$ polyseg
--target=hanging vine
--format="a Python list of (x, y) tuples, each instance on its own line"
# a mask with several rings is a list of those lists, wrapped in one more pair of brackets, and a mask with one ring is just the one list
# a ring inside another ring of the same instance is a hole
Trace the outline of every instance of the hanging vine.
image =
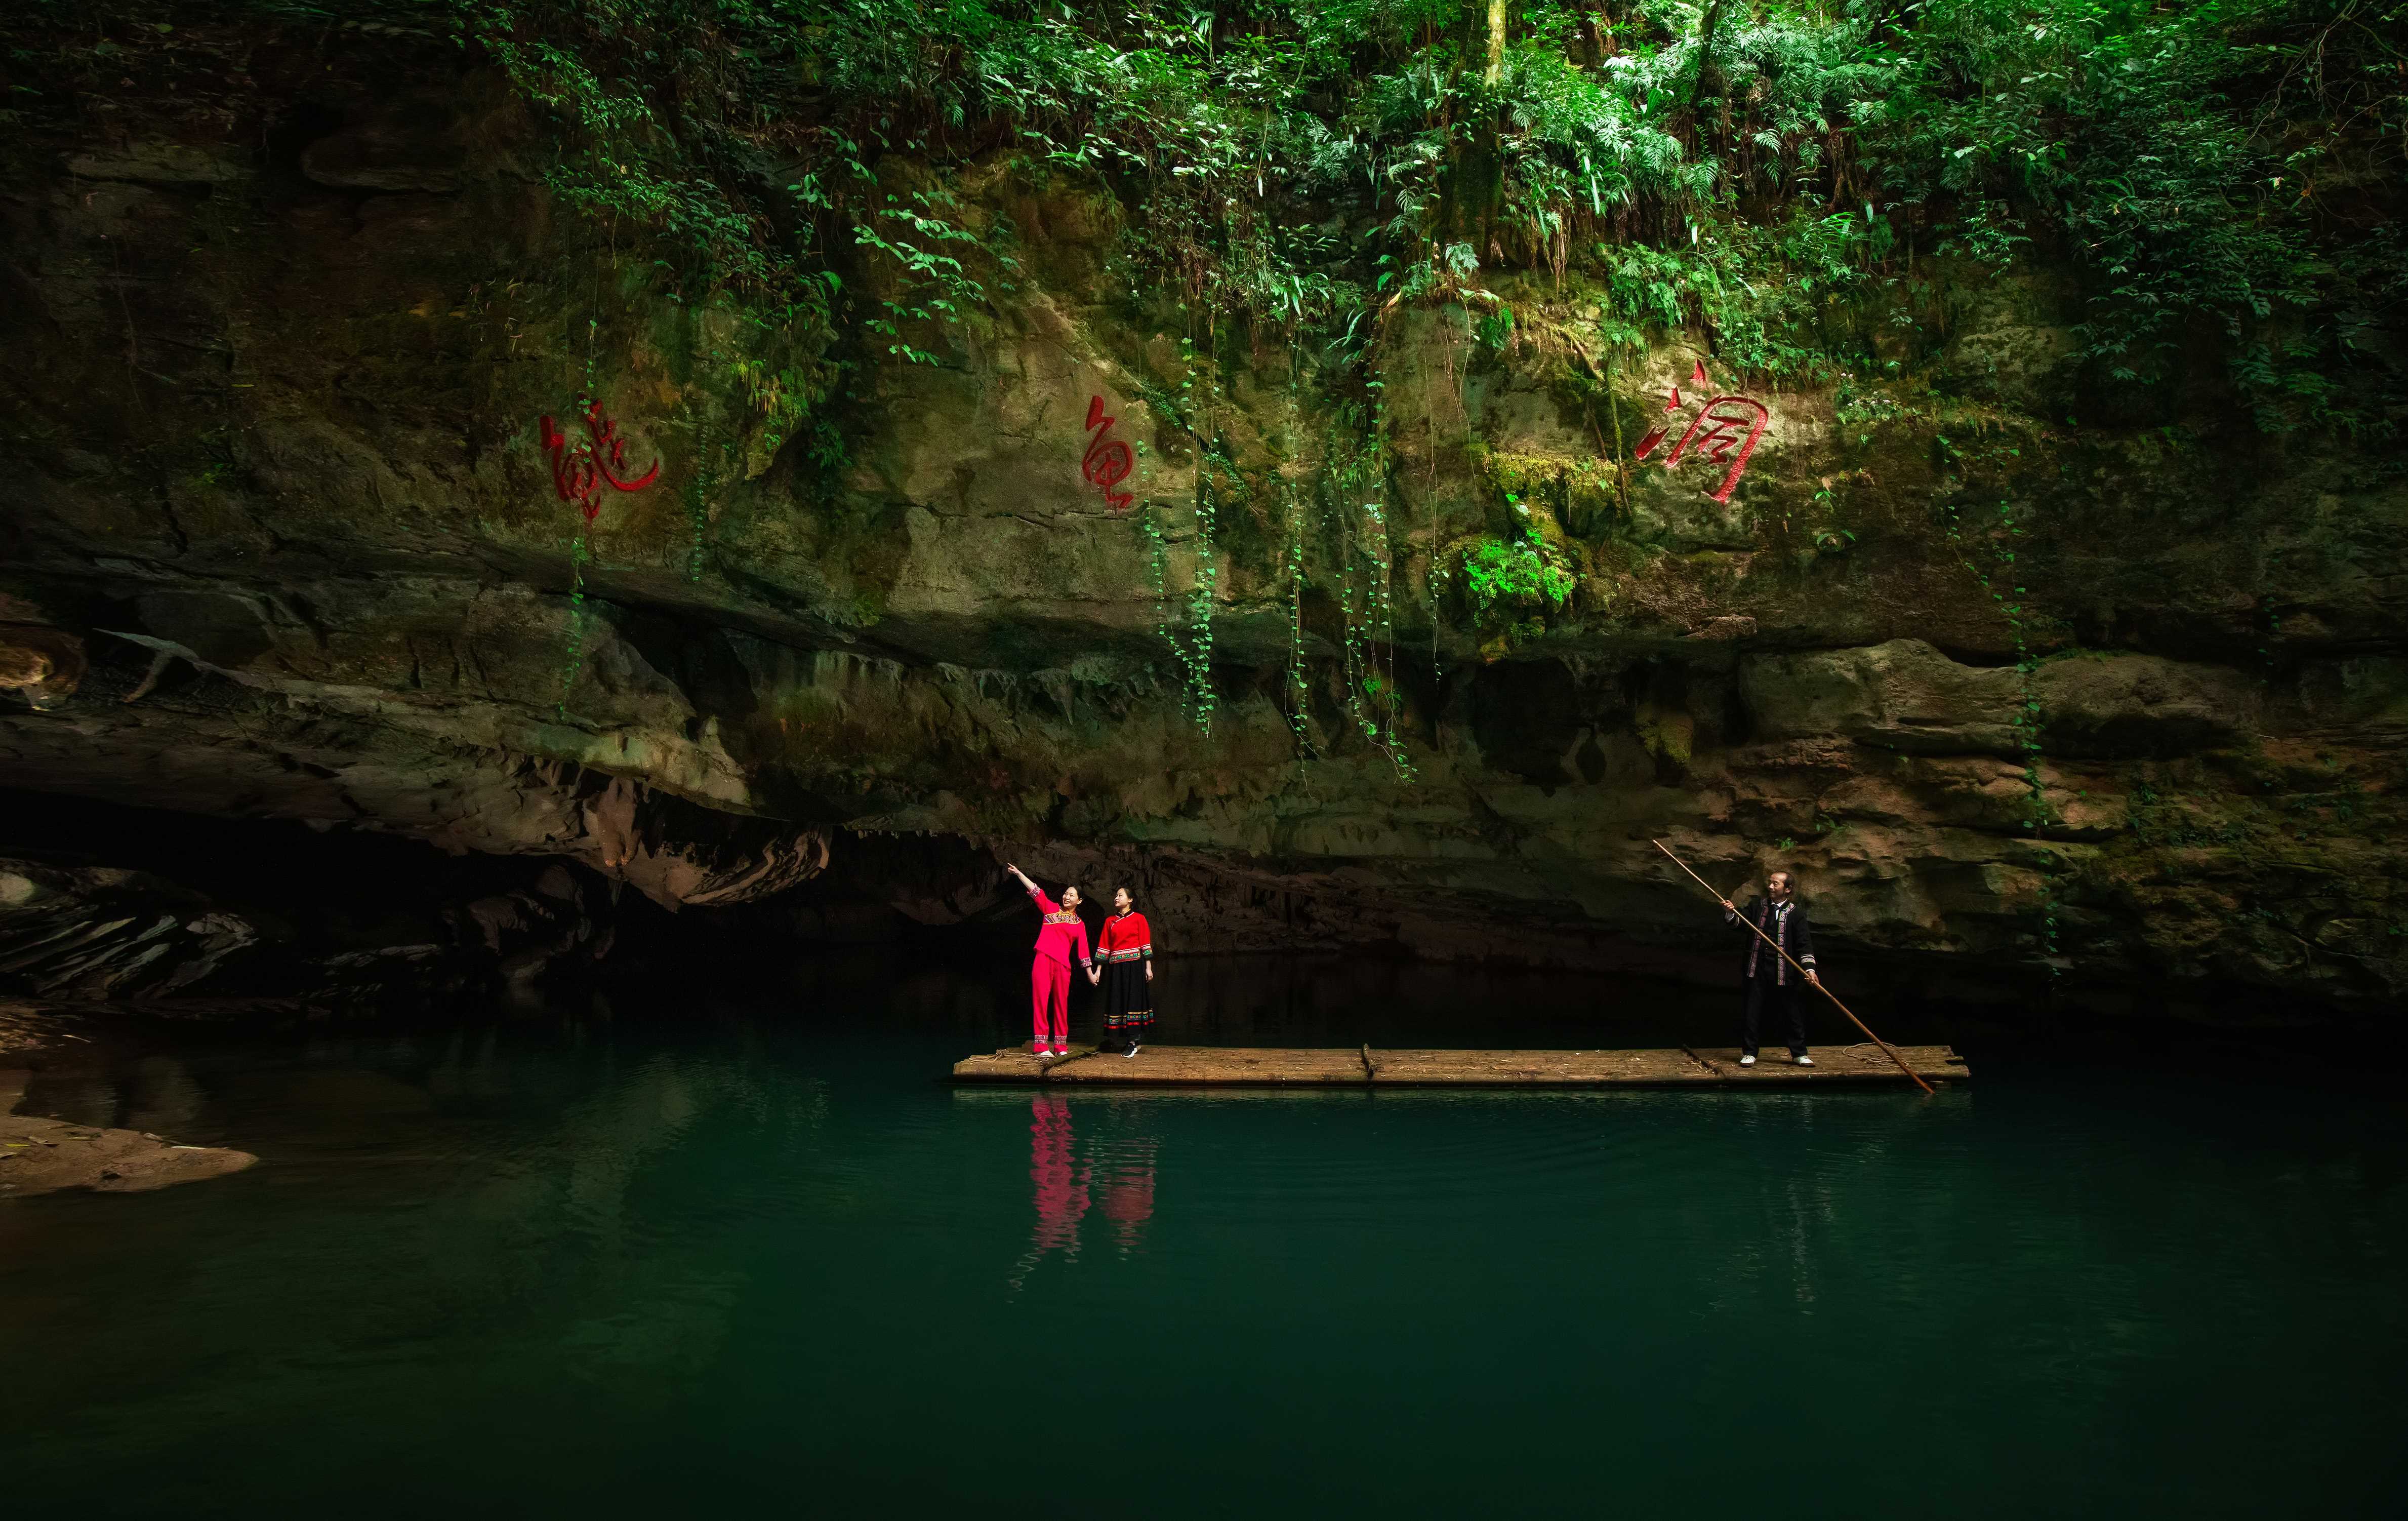
[(1305, 584), (1305, 531), (1293, 481), (1281, 477), (1283, 513), (1285, 530), (1284, 558), (1288, 583), (1288, 657), (1284, 685), (1287, 720), (1297, 744), (1300, 758), (1308, 762), (1317, 758), (1308, 722), (1309, 682), (1304, 650), (1302, 609)]
[[(566, 722), (567, 700), (581, 671), (587, 609), (582, 584), (582, 570), (591, 554), (588, 538), (595, 516), (591, 499), (580, 501), (580, 515), (571, 545), (570, 609), (560, 689), (555, 704), (555, 720)], [(595, 384), (595, 350), (598, 337), (602, 266), (596, 265), (594, 294), (589, 308), (587, 345), (577, 406), (581, 413), (596, 406)], [(565, 498), (569, 496), (561, 478), (562, 454), (547, 420), (545, 427), (547, 447), (552, 449), (555, 491)], [(611, 227), (615, 264), (616, 222)]]
[[(1994, 526), (1987, 535), (1992, 570), (1978, 566), (1966, 543), (1958, 508), (1953, 502), (1942, 507), (1946, 533), (1964, 567), (1976, 579), (2008, 625), (2014, 649), (2018, 685), (2011, 728), (2022, 765), (2021, 779), (2026, 786), (2024, 831), (2034, 838), (2054, 819), (2040, 766), (2043, 712), (2034, 682), (2039, 663), (2030, 649), (2026, 633), (2024, 586), (2014, 584), (2016, 555), (2014, 541), (2026, 534), (2014, 502), (2001, 498)], [(2053, 989), (2060, 969), (2060, 912), (2063, 905), (2057, 887), (2057, 861), (2050, 854), (2042, 868), (2040, 942)], [(1938, 445), (1953, 461), (1956, 447), (1942, 437)]]
[(1172, 631), (1168, 587), (1168, 542), (1156, 519), (1154, 505), (1149, 502), (1140, 506), (1133, 520), (1140, 536), (1146, 543), (1151, 592), (1155, 610), (1156, 628), (1176, 653), (1178, 642)]
[(1197, 475), (1193, 498), (1195, 569), (1184, 597), (1174, 597), (1168, 582), (1168, 542), (1153, 504), (1148, 503), (1137, 513), (1139, 532), (1147, 540), (1151, 585), (1157, 611), (1157, 625), (1181, 669), (1183, 713), (1209, 739), (1218, 700), (1211, 680), (1214, 612), (1219, 584), (1217, 525), (1225, 490), (1241, 499), (1247, 488), (1242, 476), (1219, 441), (1215, 431), (1219, 380), (1208, 373), (1200, 407), (1196, 394), (1198, 369), (1194, 338), (1184, 336), (1181, 341), (1185, 372), (1176, 395), (1145, 389), (1149, 403), (1189, 435), (1197, 451)]
[(1143, 503), (1133, 515), (1138, 533), (1145, 542), (1151, 591), (1156, 610), (1156, 626), (1180, 669), (1183, 714), (1208, 738), (1217, 700), (1211, 680), (1212, 646), (1211, 611), (1217, 579), (1212, 536), (1216, 512), (1212, 489), (1207, 481), (1210, 465), (1200, 465), (1196, 499), (1197, 562), (1195, 577), (1184, 598), (1174, 597), (1169, 585), (1169, 545), (1154, 504)]
[(571, 548), (572, 582), (570, 592), (570, 616), (567, 628), (559, 695), (555, 704), (555, 718), (566, 722), (567, 699), (581, 670), (586, 613), (586, 600), (582, 588), (582, 567), (588, 557), (585, 528), (581, 524)]
[(717, 462), (713, 456), (710, 419), (707, 411), (697, 437), (695, 466), (682, 495), (690, 530), (684, 577), (690, 585), (700, 582), (708, 540), (710, 494), (717, 479)]
[[(1367, 409), (1349, 405), (1334, 418), (1320, 491), (1326, 535), (1335, 544), (1334, 585), (1340, 612), (1344, 701), (1349, 725), (1388, 758), (1401, 778), (1412, 781), (1416, 773), (1398, 735), (1398, 701), (1396, 669), (1393, 545), (1387, 512), (1388, 473), (1384, 438), (1376, 426), (1367, 426)], [(1369, 416), (1378, 417), (1376, 395)]]
[(1186, 601), (1186, 626), (1179, 649), (1185, 667), (1187, 709), (1191, 721), (1209, 739), (1217, 700), (1211, 678), (1213, 645), (1212, 617), (1219, 577), (1216, 545), (1219, 489), (1214, 477), (1223, 471), (1242, 490), (1242, 480), (1228, 458), (1216, 450), (1204, 455), (1200, 463), (1195, 501), (1196, 565)]

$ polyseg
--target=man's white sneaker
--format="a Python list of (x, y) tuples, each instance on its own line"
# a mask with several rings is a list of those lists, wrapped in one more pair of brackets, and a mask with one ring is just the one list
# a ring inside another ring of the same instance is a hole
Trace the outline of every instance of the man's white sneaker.
[(1756, 1064), (1757, 1058), (1753, 1055), (1742, 1055), (1739, 1064), (1742, 1067), (1751, 1067)]
[(1794, 1065), (1801, 1067), (1813, 1067), (1814, 1064), (1811, 1056), (1802, 1055), (1793, 1058)]

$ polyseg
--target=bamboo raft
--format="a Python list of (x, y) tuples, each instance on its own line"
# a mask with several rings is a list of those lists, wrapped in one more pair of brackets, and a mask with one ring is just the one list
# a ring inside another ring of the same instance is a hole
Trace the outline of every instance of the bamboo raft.
[[(951, 1071), (954, 1083), (1041, 1085), (1318, 1087), (1368, 1086), (1577, 1087), (1731, 1085), (1904, 1084), (1912, 1081), (1877, 1044), (1817, 1048), (1812, 1068), (1794, 1067), (1784, 1052), (1766, 1054), (1754, 1068), (1741, 1068), (1737, 1048), (1570, 1051), (1294, 1049), (1144, 1046), (1134, 1058), (1074, 1045), (1067, 1056), (1042, 1061), (1019, 1046), (960, 1060)], [(1896, 1047), (1904, 1064), (1928, 1083), (1964, 1083), (1971, 1076), (1965, 1061), (1947, 1046)]]

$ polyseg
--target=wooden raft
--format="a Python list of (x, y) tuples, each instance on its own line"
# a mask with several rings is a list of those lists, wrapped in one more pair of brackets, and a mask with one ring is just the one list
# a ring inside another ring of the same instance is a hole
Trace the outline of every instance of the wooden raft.
[[(1792, 1067), (1785, 1053), (1767, 1054), (1755, 1068), (1741, 1068), (1737, 1048), (1573, 1051), (1295, 1049), (1145, 1046), (1133, 1058), (1076, 1045), (1067, 1056), (1042, 1062), (1019, 1046), (965, 1058), (952, 1069), (956, 1083), (1141, 1086), (1427, 1086), (1559, 1087), (1909, 1083), (1905, 1075), (1873, 1044), (1817, 1048), (1812, 1068)], [(1948, 1046), (1898, 1046), (1899, 1055), (1928, 1083), (1966, 1082), (1971, 1074), (1963, 1060)]]

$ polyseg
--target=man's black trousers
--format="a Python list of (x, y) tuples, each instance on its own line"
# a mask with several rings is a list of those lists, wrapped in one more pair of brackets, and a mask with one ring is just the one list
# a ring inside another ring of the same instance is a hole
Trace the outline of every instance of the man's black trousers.
[(1786, 1020), (1789, 1052), (1794, 1057), (1808, 1053), (1802, 994), (1806, 991), (1802, 979), (1793, 970), (1786, 983), (1777, 983), (1773, 972), (1768, 969), (1746, 979), (1746, 997), (1742, 1046), (1745, 1055), (1756, 1055), (1762, 1019), (1769, 1013), (1776, 1023)]

